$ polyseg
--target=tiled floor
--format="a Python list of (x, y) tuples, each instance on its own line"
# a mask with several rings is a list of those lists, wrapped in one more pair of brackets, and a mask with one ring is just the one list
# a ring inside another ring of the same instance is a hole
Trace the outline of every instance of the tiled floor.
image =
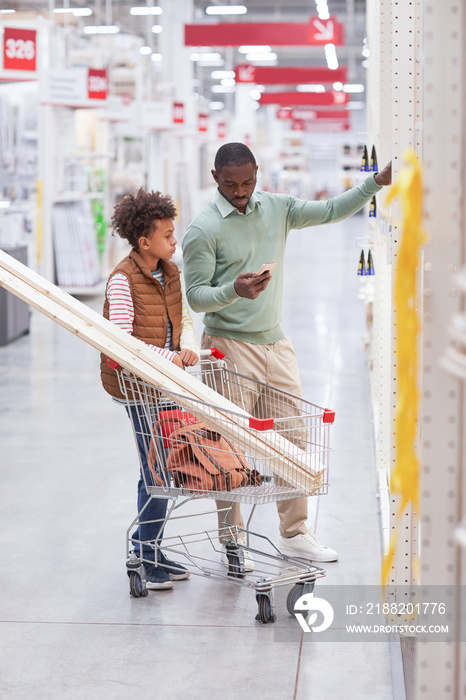
[[(134, 516), (138, 460), (125, 410), (111, 402), (99, 385), (99, 353), (38, 313), (33, 313), (30, 334), (0, 350), (0, 546), (2, 552), (0, 614), (0, 697), (13, 700), (120, 698), (135, 696), (177, 699), (320, 700), (402, 700), (392, 688), (389, 644), (361, 642), (324, 643), (304, 635), (285, 609), (286, 592), (279, 589), (276, 596), (277, 621), (273, 626), (256, 623), (254, 591), (199, 577), (175, 584), (173, 591), (151, 592), (147, 598), (130, 598), (125, 567), (125, 531)], [(304, 395), (316, 403), (336, 409), (329, 494), (319, 500), (318, 536), (340, 552), (340, 562), (327, 565), (326, 585), (377, 585), (380, 568), (380, 533), (367, 367), (362, 338), (364, 331), (364, 306), (357, 298), (359, 281), (356, 275), (359, 253), (354, 241), (366, 223), (362, 214), (345, 223), (290, 234), (286, 261), (285, 330), (293, 340), (301, 368)], [(274, 539), (278, 535), (275, 504), (258, 507), (252, 527)], [(310, 523), (315, 522), (317, 498), (311, 499)], [(94, 299), (91, 305), (100, 309), (102, 299)]]

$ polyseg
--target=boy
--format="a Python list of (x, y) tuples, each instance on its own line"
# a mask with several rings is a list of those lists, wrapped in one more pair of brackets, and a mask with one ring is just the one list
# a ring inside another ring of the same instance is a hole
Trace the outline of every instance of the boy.
[[(176, 244), (173, 221), (176, 211), (171, 198), (158, 192), (147, 192), (140, 188), (136, 195), (127, 195), (115, 208), (111, 223), (115, 232), (130, 243), (132, 250), (116, 267), (110, 275), (105, 293), (104, 316), (124, 330), (148, 344), (152, 349), (182, 368), (197, 364), (199, 353), (192, 322), (182, 295), (179, 269), (170, 260), (175, 252)], [(151, 590), (164, 590), (173, 588), (173, 580), (188, 579), (189, 573), (184, 567), (168, 560), (159, 550), (158, 566), (145, 562), (147, 588)], [(167, 499), (151, 498), (146, 491), (142, 472), (138, 484), (138, 514), (144, 509), (141, 519), (145, 521), (164, 520), (167, 510)], [(125, 408), (133, 420), (141, 461), (148, 483), (152, 483), (143, 436), (150, 432), (142, 406), (135, 404)], [(141, 546), (144, 560), (154, 561), (154, 550), (143, 542), (161, 540), (160, 522), (143, 522), (133, 534), (134, 551), (139, 556)], [(104, 388), (115, 400), (123, 402), (116, 371), (107, 365), (102, 355), (101, 364), (101, 377)]]

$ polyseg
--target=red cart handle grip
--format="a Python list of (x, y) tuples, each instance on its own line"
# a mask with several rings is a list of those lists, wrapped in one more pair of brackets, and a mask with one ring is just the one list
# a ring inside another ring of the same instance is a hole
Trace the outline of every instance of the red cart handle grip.
[(106, 357), (105, 361), (112, 369), (116, 369), (119, 367), (119, 363), (109, 357)]
[(220, 360), (224, 359), (225, 355), (225, 353), (221, 352), (219, 349), (215, 348), (211, 348), (207, 349), (203, 349), (200, 353), (202, 357), (208, 357), (212, 356), (216, 359)]

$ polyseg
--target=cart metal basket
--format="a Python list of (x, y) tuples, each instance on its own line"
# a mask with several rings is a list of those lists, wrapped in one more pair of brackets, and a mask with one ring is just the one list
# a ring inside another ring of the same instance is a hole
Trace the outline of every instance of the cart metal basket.
[[(162, 529), (174, 521), (184, 529), (192, 517), (211, 516), (216, 510), (178, 515), (179, 509), (188, 502), (206, 497), (229, 502), (243, 502), (255, 505), (327, 493), (331, 425), (334, 419), (334, 412), (238, 373), (234, 365), (218, 350), (212, 349), (190, 373), (238, 406), (238, 410), (218, 410), (217, 406), (158, 389), (123, 369), (118, 372), (120, 388), (125, 397), (140, 455), (142, 444), (149, 468), (140, 465), (146, 489), (151, 498), (165, 498), (169, 500), (166, 518), (160, 523)], [(303, 593), (312, 590), (316, 579), (325, 575), (325, 571), (300, 559), (286, 556), (267, 538), (249, 530), (249, 522), (245, 530), (224, 523), (220, 539), (218, 529), (203, 529), (178, 535), (165, 535), (161, 541), (144, 542), (136, 540), (139, 545), (150, 545), (156, 556), (159, 549), (169, 560), (173, 554), (190, 573), (211, 577), (255, 589), (259, 608), (257, 619), (264, 623), (274, 620), (272, 595), (274, 587), (294, 584), (288, 596), (287, 608), (292, 615), (294, 603)], [(147, 595), (145, 571), (143, 554), (130, 553), (135, 543), (133, 528), (146, 523), (141, 511), (127, 530), (128, 571), (132, 596), (139, 597)], [(245, 572), (244, 550), (254, 553), (255, 572)], [(225, 541), (228, 568), (220, 562)]]

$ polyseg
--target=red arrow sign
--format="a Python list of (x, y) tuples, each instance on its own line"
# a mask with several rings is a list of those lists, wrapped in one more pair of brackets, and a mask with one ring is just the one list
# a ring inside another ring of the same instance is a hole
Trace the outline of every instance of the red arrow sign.
[(257, 68), (252, 65), (238, 65), (235, 69), (235, 76), (236, 82), (249, 83), (257, 83), (256, 76)]
[(236, 47), (244, 45), (295, 46), (323, 45), (327, 43), (333, 43), (339, 46), (344, 45), (344, 26), (332, 18), (328, 20), (321, 20), (317, 17), (311, 17), (309, 23), (251, 23), (247, 22), (235, 23), (226, 22), (215, 24), (185, 24), (185, 46), (205, 46), (216, 47), (229, 46)]
[(332, 19), (322, 20), (317, 17), (311, 17), (311, 31), (312, 43), (335, 43), (336, 37), (336, 30), (335, 21)]
[(318, 106), (325, 106), (346, 104), (348, 100), (348, 95), (342, 91), (330, 91), (322, 93), (281, 92), (269, 93), (261, 93), (260, 105), (275, 104), (286, 107), (301, 105)]
[(241, 64), (235, 67), (235, 72), (236, 82), (243, 82), (260, 84), (265, 85), (275, 85), (286, 84), (290, 85), (307, 84), (327, 84), (337, 82), (347, 83), (347, 68), (344, 67), (333, 70), (321, 67), (287, 67), (257, 66)]

